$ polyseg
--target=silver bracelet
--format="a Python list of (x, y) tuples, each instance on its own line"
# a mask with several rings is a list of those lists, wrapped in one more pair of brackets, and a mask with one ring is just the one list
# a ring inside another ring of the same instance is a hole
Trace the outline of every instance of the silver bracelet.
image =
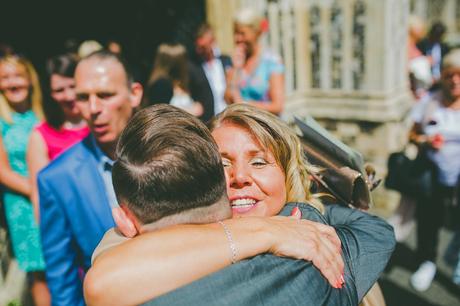
[(231, 260), (232, 264), (234, 264), (236, 263), (237, 255), (237, 251), (235, 243), (234, 243), (232, 235), (230, 231), (225, 223), (221, 221), (218, 221), (218, 222), (222, 227), (226, 235), (227, 239), (229, 243), (229, 247), (231, 252)]

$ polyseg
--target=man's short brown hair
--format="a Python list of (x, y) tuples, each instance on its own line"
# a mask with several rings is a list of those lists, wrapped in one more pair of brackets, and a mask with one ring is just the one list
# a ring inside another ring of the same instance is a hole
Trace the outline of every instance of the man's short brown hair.
[(117, 160), (114, 165), (112, 173), (114, 189), (119, 202), (126, 204), (139, 220), (145, 224), (154, 222), (166, 217), (195, 208), (210, 206), (225, 197), (226, 190), (225, 177), (220, 155), (217, 147), (209, 131), (201, 121), (181, 109), (165, 104), (160, 104), (143, 109), (133, 116), (120, 137), (117, 147), (116, 154)]

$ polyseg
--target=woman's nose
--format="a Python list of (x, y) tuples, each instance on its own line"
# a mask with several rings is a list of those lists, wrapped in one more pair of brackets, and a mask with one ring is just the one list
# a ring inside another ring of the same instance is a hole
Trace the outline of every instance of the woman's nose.
[(246, 186), (251, 185), (252, 181), (252, 178), (250, 168), (246, 165), (239, 165), (237, 164), (232, 166), (229, 170), (230, 170), (230, 186), (233, 187), (238, 187), (240, 188)]
[(69, 101), (74, 101), (76, 98), (76, 94), (74, 89), (72, 88), (67, 88), (65, 91), (66, 100)]

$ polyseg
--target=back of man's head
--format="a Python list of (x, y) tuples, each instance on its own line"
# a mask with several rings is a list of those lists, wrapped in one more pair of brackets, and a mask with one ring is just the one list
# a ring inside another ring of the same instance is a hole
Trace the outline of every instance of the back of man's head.
[(225, 177), (220, 155), (209, 131), (203, 123), (183, 110), (169, 105), (160, 104), (146, 108), (134, 115), (119, 139), (116, 154), (117, 160), (113, 167), (112, 175), (115, 192), (120, 203), (127, 206), (142, 224), (152, 223), (167, 217), (177, 218), (164, 225), (170, 225), (174, 223), (207, 223), (230, 217), (230, 210), (226, 194)]

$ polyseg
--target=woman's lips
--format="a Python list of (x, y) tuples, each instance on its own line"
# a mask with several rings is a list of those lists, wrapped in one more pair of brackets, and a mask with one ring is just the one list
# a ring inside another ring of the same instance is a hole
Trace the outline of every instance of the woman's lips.
[(238, 198), (230, 201), (230, 204), (233, 212), (241, 214), (241, 213), (245, 213), (251, 210), (255, 207), (257, 206), (258, 201), (252, 198)]
[(23, 86), (13, 86), (15, 87), (10, 87), (5, 89), (4, 91), (9, 93), (12, 94), (17, 94), (22, 92), (23, 91), (27, 90), (27, 88)]

